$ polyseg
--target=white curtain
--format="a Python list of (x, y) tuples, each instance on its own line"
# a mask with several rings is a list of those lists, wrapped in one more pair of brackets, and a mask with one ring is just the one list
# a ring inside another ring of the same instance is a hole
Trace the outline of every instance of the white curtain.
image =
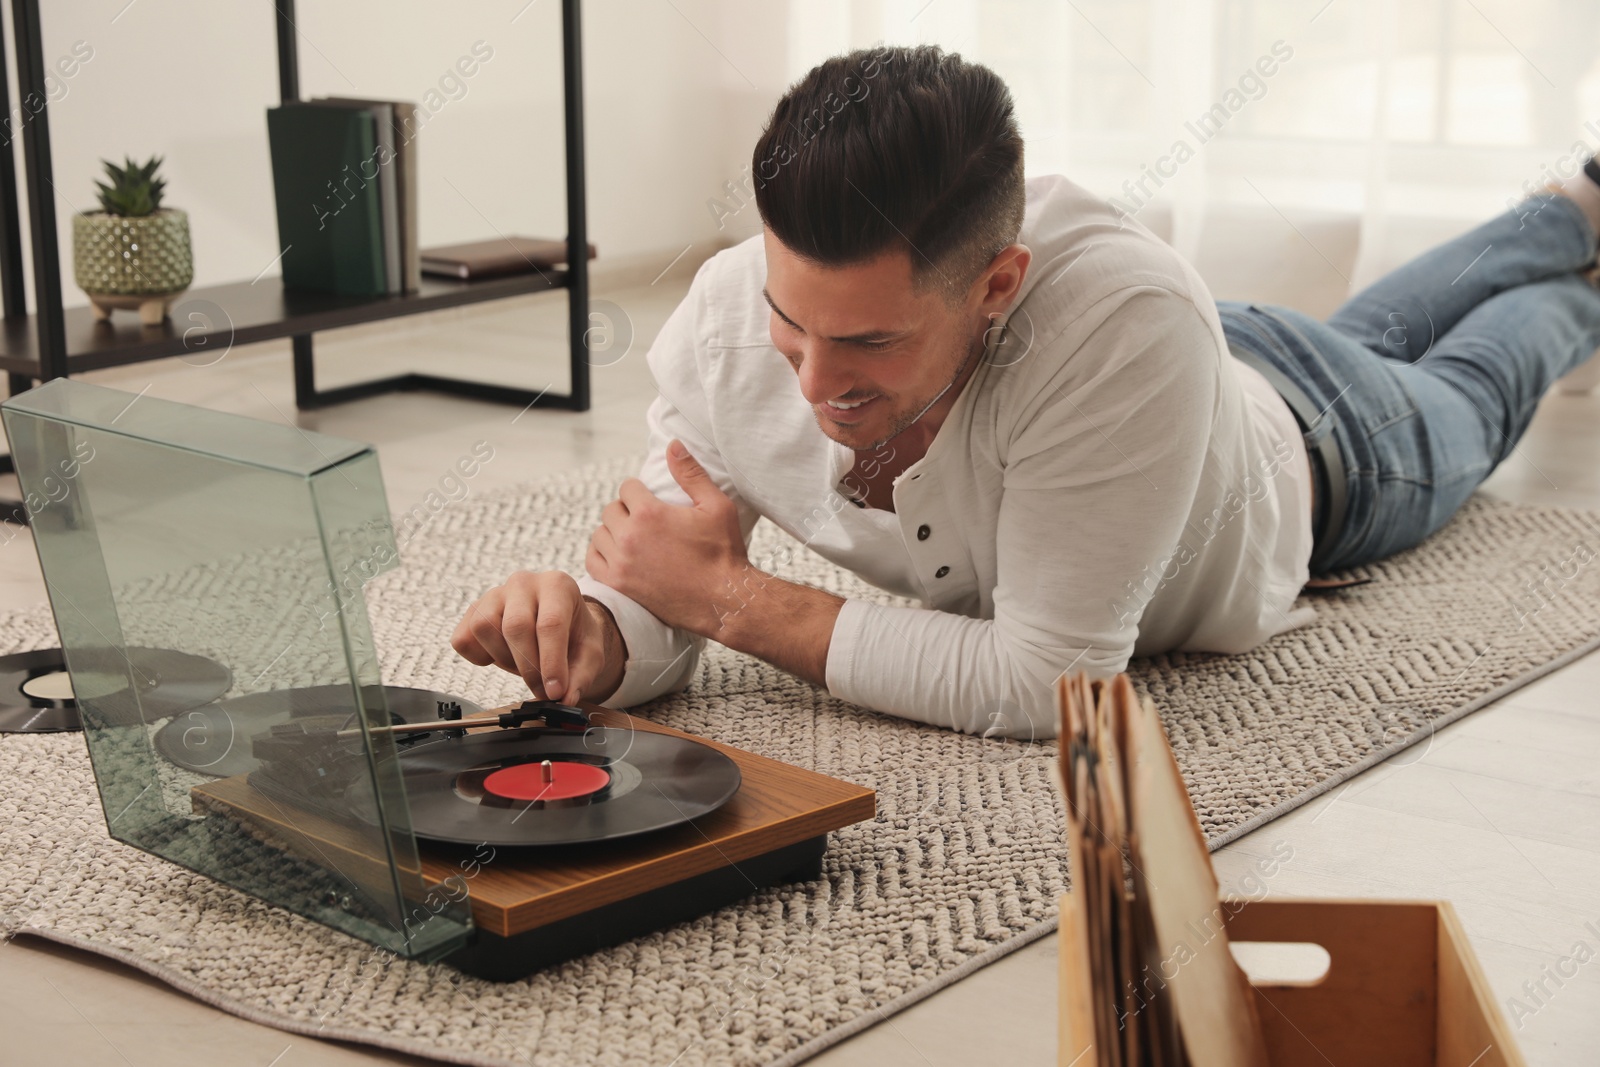
[(1490, 216), (1600, 148), (1600, 0), (791, 0), (788, 19), (790, 79), (828, 55), (873, 43), (934, 43), (991, 67), (1011, 85), (1027, 142), (1028, 174), (1059, 172), (1118, 202), (1199, 266), (1217, 297), (1282, 301), (1325, 314), (1351, 290), (1429, 246)]

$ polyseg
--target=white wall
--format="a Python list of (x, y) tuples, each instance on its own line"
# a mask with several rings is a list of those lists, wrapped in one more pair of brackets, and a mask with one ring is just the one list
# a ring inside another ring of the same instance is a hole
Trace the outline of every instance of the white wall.
[[(1060, 171), (1107, 195), (1179, 135), (1181, 120), (1223, 87), (1173, 73), (1172, 52), (1231, 75), (1281, 33), (1294, 39), (1295, 64), (1170, 186), (1184, 196), (1182, 250), (1200, 260), (1201, 208), (1243, 205), (1273, 222), (1264, 195), (1279, 209), (1339, 212), (1361, 221), (1364, 274), (1402, 261), (1439, 235), (1498, 210), (1576, 139), (1600, 140), (1600, 76), (1593, 0), (1527, 0), (1531, 52), (1524, 56), (1475, 14), (1454, 31), (1444, 15), (1455, 0), (1419, 0), (1400, 9), (1413, 22), (1397, 40), (1368, 14), (1389, 10), (1384, 0), (1337, 5), (1313, 24), (1272, 0), (1241, 0), (1251, 18), (1171, 19), (1173, 0), (1086, 0), (1075, 7), (1032, 0), (586, 0), (584, 25), (590, 230), (604, 261), (667, 262), (691, 243), (740, 240), (760, 230), (755, 210), (735, 193), (761, 123), (789, 80), (829, 54), (876, 41), (934, 41), (992, 66), (1014, 88), (1031, 172)], [(70, 215), (93, 204), (100, 156), (165, 154), (171, 204), (191, 211), (198, 285), (253, 278), (278, 255), (264, 113), (277, 99), (272, 4), (263, 0), (48, 0), (44, 15), (47, 64), (87, 47), (93, 57), (57, 87), (51, 117), (66, 302), (84, 302), (70, 278)], [(422, 102), (478, 40), (494, 54), (430, 119), (421, 136), (421, 239), (432, 244), (512, 233), (564, 234), (558, 0), (299, 0), (302, 94), (385, 95)], [(1434, 115), (1434, 125), (1386, 121), (1395, 110)], [(1561, 82), (1556, 101), (1541, 89), (1540, 71)], [(717, 224), (709, 201), (737, 209)]]
[[(65, 303), (85, 303), (71, 275), (71, 214), (97, 207), (93, 184), (103, 158), (164, 156), (168, 204), (190, 212), (198, 286), (254, 278), (279, 254), (264, 113), (278, 101), (272, 4), (265, 0), (75, 0), (43, 4), (45, 62), (93, 50), (72, 76), (54, 87), (49, 110)], [(301, 96), (342, 95), (442, 101), (420, 133), (420, 238), (424, 246), (509, 233), (561, 236), (565, 230), (559, 1), (517, 0), (445, 4), (372, 0), (299, 0)], [(764, 117), (786, 84), (786, 3), (717, 0), (589, 0), (583, 6), (590, 237), (605, 259), (660, 256), (663, 265), (691, 242), (741, 238), (759, 230), (753, 205), (719, 229), (705, 202), (723, 196), (722, 183), (737, 177)], [(452, 68), (479, 40), (493, 55), (470, 77), (451, 83)]]

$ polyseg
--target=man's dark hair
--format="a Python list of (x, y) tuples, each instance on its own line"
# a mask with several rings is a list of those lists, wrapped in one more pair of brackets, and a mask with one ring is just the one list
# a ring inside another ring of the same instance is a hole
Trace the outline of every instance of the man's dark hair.
[(764, 223), (789, 250), (825, 266), (855, 265), (899, 246), (909, 253), (915, 286), (937, 285), (952, 304), (960, 299), (996, 253), (1017, 239), (1024, 213), (1023, 142), (1016, 123), (1012, 98), (1004, 82), (988, 68), (927, 46), (861, 49), (823, 62), (792, 86), (777, 104), (756, 145), (751, 163), (756, 202)]

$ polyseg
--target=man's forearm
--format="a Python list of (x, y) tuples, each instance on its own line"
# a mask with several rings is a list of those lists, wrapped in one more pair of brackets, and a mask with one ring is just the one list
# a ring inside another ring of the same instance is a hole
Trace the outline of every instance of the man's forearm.
[(726, 646), (757, 657), (826, 689), (826, 666), (833, 627), (845, 599), (815, 588), (782, 580), (746, 564), (738, 579), (728, 581), (722, 590), (713, 590), (714, 618), (700, 634)]

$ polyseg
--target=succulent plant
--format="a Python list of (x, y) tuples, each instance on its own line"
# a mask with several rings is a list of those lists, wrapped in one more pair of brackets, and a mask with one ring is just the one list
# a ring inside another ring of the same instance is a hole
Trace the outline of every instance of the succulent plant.
[(104, 211), (112, 215), (127, 217), (141, 217), (150, 215), (159, 209), (166, 179), (155, 177), (162, 160), (161, 156), (153, 156), (141, 165), (126, 157), (124, 166), (120, 167), (107, 160), (101, 160), (111, 183), (96, 181), (100, 203)]

